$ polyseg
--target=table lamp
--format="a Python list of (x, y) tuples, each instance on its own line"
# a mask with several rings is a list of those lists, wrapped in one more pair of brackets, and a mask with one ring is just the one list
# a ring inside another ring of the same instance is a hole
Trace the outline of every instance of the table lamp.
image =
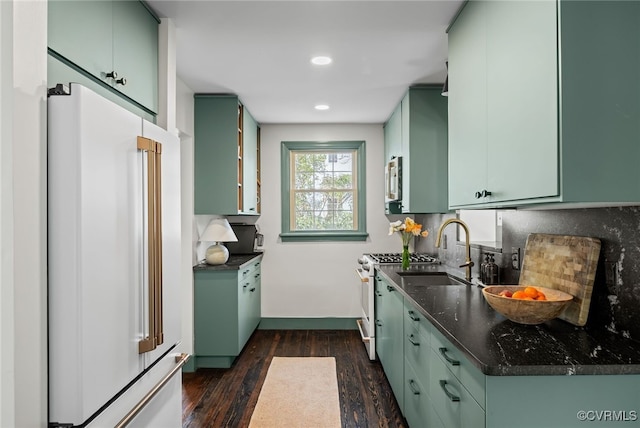
[(237, 242), (237, 238), (227, 219), (223, 218), (214, 218), (206, 227), (199, 240), (201, 242), (211, 242), (215, 243), (207, 248), (205, 255), (206, 264), (217, 265), (225, 264), (230, 256), (228, 250), (221, 242)]

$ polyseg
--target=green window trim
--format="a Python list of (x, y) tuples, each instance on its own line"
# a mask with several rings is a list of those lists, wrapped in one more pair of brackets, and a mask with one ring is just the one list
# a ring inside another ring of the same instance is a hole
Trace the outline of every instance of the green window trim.
[[(281, 191), (282, 223), (280, 237), (282, 242), (344, 241), (365, 241), (368, 236), (366, 229), (366, 162), (365, 141), (332, 141), (328, 142), (300, 141), (282, 141), (281, 146)], [(299, 231), (291, 230), (290, 190), (291, 174), (290, 164), (292, 151), (338, 151), (340, 150), (355, 150), (357, 168), (356, 172), (357, 188), (357, 230), (333, 230), (323, 231), (309, 230)]]

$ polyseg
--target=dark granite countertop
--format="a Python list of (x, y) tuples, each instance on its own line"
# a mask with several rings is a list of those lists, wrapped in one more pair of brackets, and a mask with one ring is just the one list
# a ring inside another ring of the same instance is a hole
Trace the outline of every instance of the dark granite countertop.
[(202, 262), (197, 265), (193, 266), (193, 271), (209, 271), (232, 270), (239, 270), (241, 266), (253, 260), (257, 257), (261, 257), (263, 254), (263, 252), (254, 252), (256, 253), (246, 254), (230, 255), (228, 260), (225, 264), (221, 265), (209, 265), (203, 262)]
[[(417, 285), (415, 280), (406, 280), (397, 273), (401, 265), (380, 265), (377, 269), (387, 279), (394, 283), (399, 291), (416, 305), (422, 314), (446, 337), (466, 355), (485, 375), (601, 375), (640, 374), (640, 343), (611, 332), (605, 327), (578, 327), (561, 320), (554, 320), (535, 326), (522, 325), (512, 322), (496, 312), (486, 303), (480, 288), (476, 284), (439, 286)], [(429, 269), (446, 272), (446, 266), (436, 265)], [(459, 272), (449, 274), (460, 278)]]

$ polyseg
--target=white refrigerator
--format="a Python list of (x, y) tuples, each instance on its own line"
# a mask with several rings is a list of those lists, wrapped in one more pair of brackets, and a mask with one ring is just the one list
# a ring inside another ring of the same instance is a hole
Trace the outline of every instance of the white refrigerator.
[(48, 241), (49, 427), (87, 426), (92, 427), (181, 427), (181, 367), (189, 356), (177, 352), (180, 335), (180, 151), (177, 137), (78, 84), (71, 83), (61, 91), (61, 85), (48, 97)]

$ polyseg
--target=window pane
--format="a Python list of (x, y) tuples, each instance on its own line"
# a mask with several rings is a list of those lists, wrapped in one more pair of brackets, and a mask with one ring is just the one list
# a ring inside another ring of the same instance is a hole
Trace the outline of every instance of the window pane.
[(314, 192), (312, 198), (313, 196), (313, 210), (316, 211), (320, 211), (326, 208), (328, 204), (329, 198), (327, 193), (321, 192)]
[(353, 192), (336, 192), (332, 195), (335, 201), (335, 210), (342, 210), (353, 211), (354, 206), (353, 205)]
[(297, 173), (294, 178), (296, 179), (294, 184), (296, 189), (314, 189), (314, 174), (312, 173), (302, 172), (304, 173)]
[(335, 211), (335, 229), (342, 230), (350, 230), (354, 229), (354, 219), (352, 211)]
[(297, 211), (296, 209), (295, 216), (295, 224), (294, 226), (295, 230), (313, 230), (314, 222), (313, 213), (309, 211)]
[(334, 178), (333, 188), (338, 189), (351, 189), (353, 186), (352, 175), (349, 171), (348, 173), (335, 173)]
[(307, 192), (296, 192), (294, 197), (295, 209), (302, 211), (311, 211), (313, 208), (313, 193)]
[(329, 172), (320, 172), (316, 174), (316, 189), (332, 189), (333, 187), (333, 173)]

